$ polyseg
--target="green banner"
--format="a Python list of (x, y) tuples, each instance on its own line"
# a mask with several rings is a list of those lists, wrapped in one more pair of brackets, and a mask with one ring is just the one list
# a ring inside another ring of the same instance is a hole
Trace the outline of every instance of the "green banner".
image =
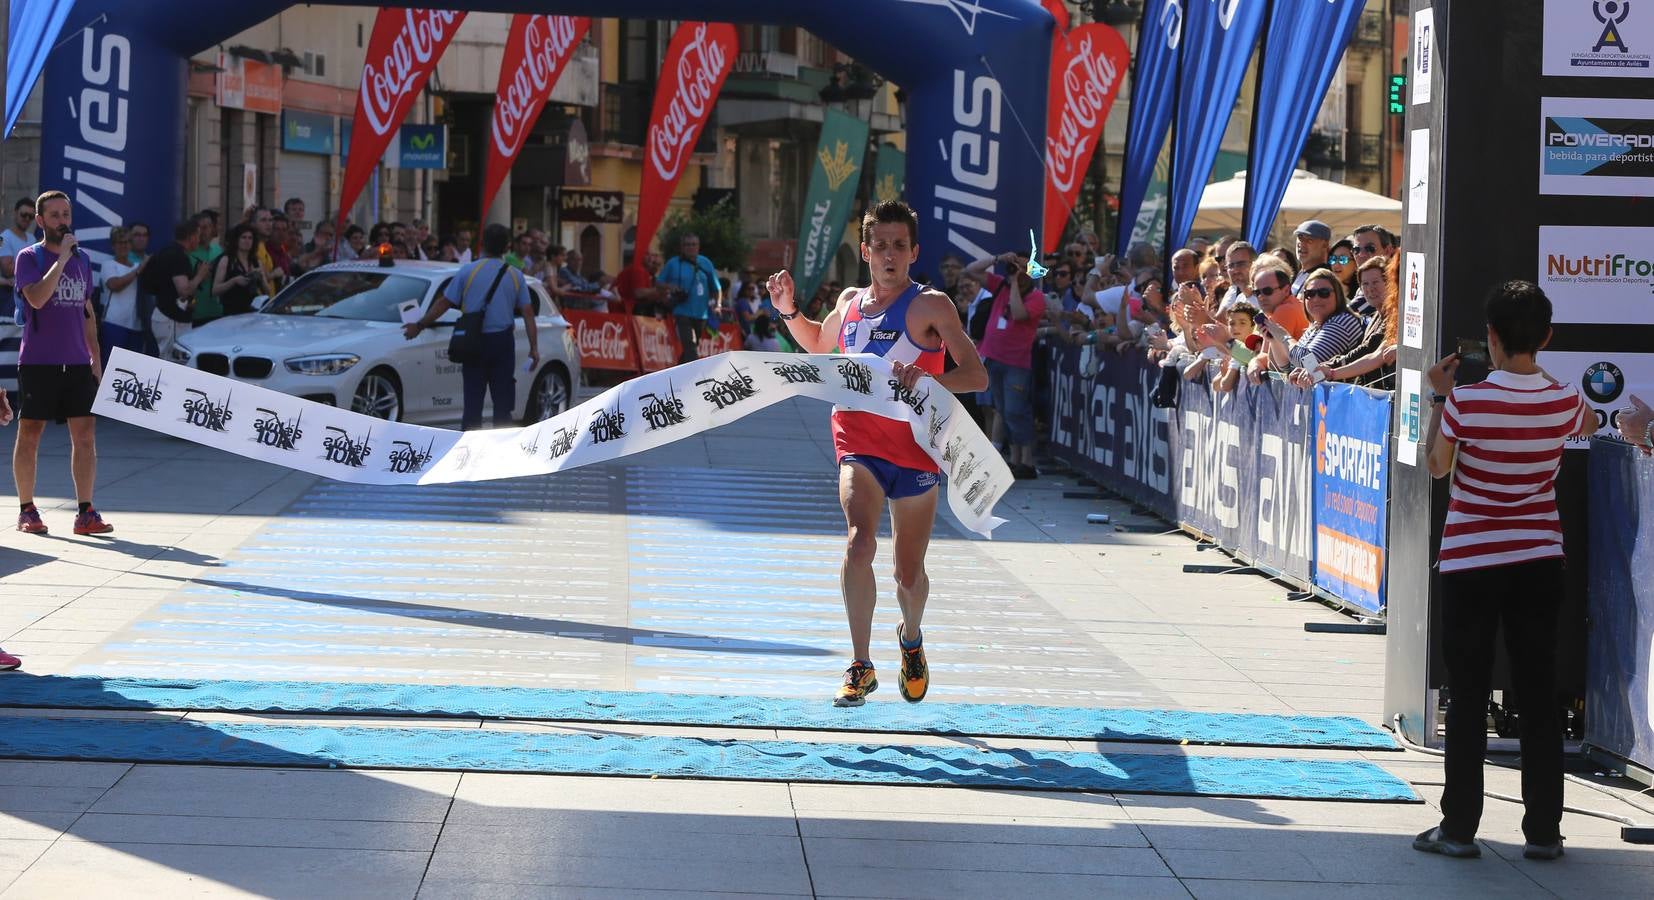
[(834, 259), (845, 226), (851, 216), (869, 135), (869, 123), (829, 108), (825, 113), (820, 140), (803, 210), (795, 273), (795, 295), (803, 305), (814, 295)]
[(901, 199), (905, 184), (905, 153), (892, 144), (882, 144), (878, 151), (874, 179), (874, 195), (877, 203), (895, 199)]

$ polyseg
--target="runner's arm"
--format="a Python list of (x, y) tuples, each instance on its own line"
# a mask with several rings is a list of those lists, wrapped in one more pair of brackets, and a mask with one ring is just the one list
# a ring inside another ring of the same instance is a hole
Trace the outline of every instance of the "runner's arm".
[(945, 388), (953, 393), (966, 393), (988, 389), (988, 374), (975, 346), (959, 321), (956, 307), (945, 295), (935, 291), (925, 291), (917, 300), (932, 329), (955, 360), (956, 368), (933, 377)]

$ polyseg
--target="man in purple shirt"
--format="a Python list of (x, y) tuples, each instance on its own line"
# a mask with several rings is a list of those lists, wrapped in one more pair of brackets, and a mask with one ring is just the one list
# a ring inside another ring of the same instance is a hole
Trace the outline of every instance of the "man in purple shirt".
[(102, 534), (113, 530), (92, 506), (96, 459), (92, 408), (102, 374), (97, 339), (97, 324), (91, 301), (93, 278), (90, 262), (71, 231), (72, 210), (69, 198), (61, 191), (47, 191), (38, 198), (36, 209), (44, 240), (18, 253), (15, 265), (16, 296), (26, 304), (21, 346), (18, 359), (19, 405), (19, 431), (14, 449), (13, 471), (21, 507), (17, 530), (41, 535), (48, 532), (33, 501), (38, 447), (47, 421), (68, 423), (71, 441), (71, 467), (78, 503), (74, 532), (80, 535)]

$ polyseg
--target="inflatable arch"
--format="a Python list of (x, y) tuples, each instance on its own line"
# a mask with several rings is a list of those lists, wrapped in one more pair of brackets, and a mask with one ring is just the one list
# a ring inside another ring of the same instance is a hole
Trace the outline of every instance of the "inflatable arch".
[[(971, 258), (1026, 246), (1028, 229), (1042, 223), (1044, 129), (1052, 19), (1035, 0), (792, 0), (782, 3), (741, 0), (602, 0), (440, 0), (414, 4), (392, 1), (391, 6), (439, 6), (470, 11), (662, 18), (692, 16), (715, 22), (802, 25), (902, 87), (907, 95), (907, 198), (921, 216), (919, 271), (934, 273), (944, 252)], [(142, 218), (160, 234), (169, 234), (181, 193), (187, 58), (293, 5), (285, 0), (76, 0), (47, 62), (40, 185), (66, 190), (76, 202), (76, 231), (93, 252), (106, 250), (109, 227)]]

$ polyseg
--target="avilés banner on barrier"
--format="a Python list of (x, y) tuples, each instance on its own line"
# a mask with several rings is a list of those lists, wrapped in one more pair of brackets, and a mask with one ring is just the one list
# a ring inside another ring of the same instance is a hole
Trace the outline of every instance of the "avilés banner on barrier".
[(875, 163), (873, 194), (877, 203), (902, 198), (905, 186), (906, 153), (891, 144), (886, 143), (879, 146)]
[(488, 158), (486, 166), (481, 210), (488, 209), (574, 52), (590, 28), (591, 20), (585, 17), (519, 14), (514, 16), (506, 43), (490, 125)]
[(1185, 0), (1172, 168), (1167, 253), (1184, 245), (1188, 238), (1263, 23), (1268, 0)]
[(798, 244), (798, 256), (793, 275), (796, 280), (796, 297), (810, 297), (814, 295), (834, 258), (857, 191), (869, 133), (867, 122), (830, 108), (825, 111), (819, 142), (804, 204)]
[(670, 42), (657, 85), (646, 142), (634, 247), (639, 259), (647, 253), (667, 207), (737, 55), (738, 37), (733, 24), (686, 21), (679, 25)]
[(1261, 54), (1262, 68), (1257, 94), (1272, 101), (1255, 104), (1245, 191), (1243, 222), (1244, 237), (1256, 247), (1268, 246), (1271, 228), (1314, 121), (1364, 8), (1366, 0), (1274, 0)]
[(118, 349), (114, 350), (92, 411), (100, 415), (254, 459), (343, 481), (374, 484), (436, 484), (548, 474), (628, 456), (727, 424), (782, 400), (803, 396), (907, 422), (916, 441), (949, 476), (945, 490), (951, 511), (965, 527), (987, 538), (1003, 520), (992, 516), (993, 506), (1013, 483), (1009, 467), (952, 394), (927, 377), (912, 391), (901, 388), (883, 357), (739, 352), (703, 359), (627, 381), (555, 417), (526, 427), (462, 432), (383, 420)]
[(338, 218), (340, 234), (351, 209), (431, 74), (449, 42), (457, 32), (466, 14), (461, 12), (380, 7), (367, 49), (352, 126), (349, 155), (341, 188)]
[(1131, 53), (1118, 31), (1108, 24), (1090, 23), (1053, 37), (1046, 147), (1045, 215), (1042, 251), (1051, 252), (1060, 244), (1076, 198), (1129, 63)]
[(1118, 236), (1115, 253), (1123, 257), (1128, 250), (1172, 117), (1176, 88), (1176, 74), (1184, 25), (1184, 0), (1147, 0), (1135, 59), (1121, 183)]

